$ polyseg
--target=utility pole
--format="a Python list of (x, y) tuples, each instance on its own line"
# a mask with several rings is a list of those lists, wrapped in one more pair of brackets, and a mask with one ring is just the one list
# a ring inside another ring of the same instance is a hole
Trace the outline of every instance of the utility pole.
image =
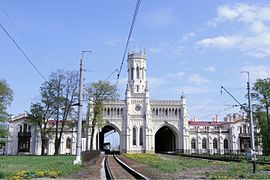
[(241, 73), (247, 73), (248, 77), (247, 87), (248, 93), (248, 108), (249, 106), (248, 110), (249, 114), (250, 132), (250, 148), (254, 151), (255, 151), (255, 147), (254, 132), (253, 117), (252, 108), (251, 99), (250, 84), (250, 78), (249, 73), (248, 71), (244, 71)]
[(83, 67), (83, 63), (84, 53), (88, 52), (92, 52), (90, 51), (82, 51), (82, 56), (80, 62), (80, 74), (79, 91), (79, 95), (78, 112), (78, 117), (77, 134), (76, 151), (76, 161), (75, 159), (74, 164), (82, 164), (81, 159), (81, 154), (82, 148), (81, 143), (82, 125), (82, 106), (83, 88), (83, 71), (84, 71)]

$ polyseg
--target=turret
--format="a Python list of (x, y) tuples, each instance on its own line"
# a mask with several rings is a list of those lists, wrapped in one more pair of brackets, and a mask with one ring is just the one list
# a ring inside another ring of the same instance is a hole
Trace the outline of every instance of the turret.
[(141, 52), (137, 53), (133, 52), (134, 53), (128, 54), (128, 83), (131, 89), (131, 93), (145, 93), (146, 83), (146, 54)]
[(187, 108), (186, 99), (184, 95), (184, 92), (182, 92), (181, 99), (181, 108), (182, 112), (181, 113), (181, 117), (183, 122), (183, 126), (186, 127), (188, 127), (188, 115)]

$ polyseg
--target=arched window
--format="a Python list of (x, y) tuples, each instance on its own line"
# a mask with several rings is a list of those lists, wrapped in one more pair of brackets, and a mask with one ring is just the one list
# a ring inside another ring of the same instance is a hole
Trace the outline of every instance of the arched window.
[(136, 145), (136, 129), (137, 128), (133, 127), (133, 145)]
[(70, 149), (71, 147), (71, 140), (72, 139), (68, 138), (66, 140), (66, 149)]
[(226, 139), (224, 139), (224, 149), (228, 149), (228, 140)]
[(139, 143), (139, 145), (143, 145), (143, 127), (141, 127), (140, 130)]
[(191, 147), (192, 149), (196, 149), (196, 143), (195, 139), (192, 139), (191, 142)]
[(136, 70), (137, 79), (140, 79), (139, 74), (139, 67), (137, 67)]
[(207, 148), (206, 144), (206, 140), (205, 137), (202, 141), (202, 148), (205, 149)]
[(216, 137), (213, 141), (213, 149), (217, 149), (217, 140)]
[(134, 78), (134, 68), (131, 68), (131, 80), (135, 79)]

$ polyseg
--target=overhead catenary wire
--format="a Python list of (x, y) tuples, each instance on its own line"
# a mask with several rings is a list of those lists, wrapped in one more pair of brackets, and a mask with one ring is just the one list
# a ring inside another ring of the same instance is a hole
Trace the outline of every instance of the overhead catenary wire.
[[(220, 94), (218, 95), (209, 101), (207, 104), (201, 106), (203, 106), (203, 107), (196, 111), (196, 116), (194, 117), (200, 117), (200, 116), (204, 110), (209, 108), (209, 106), (212, 106), (214, 102), (216, 102), (223, 99), (222, 97), (222, 93), (218, 93)], [(229, 104), (225, 105), (224, 103), (218, 103), (218, 105), (226, 106), (235, 107), (240, 107), (237, 105), (227, 105)], [(237, 88), (232, 88), (229, 90), (233, 91), (236, 91), (244, 89), (244, 87), (239, 87)], [(224, 110), (221, 110), (217, 112), (221, 112)], [(212, 114), (210, 115), (214, 115), (216, 114)], [(208, 116), (210, 116), (209, 114)]]
[(134, 12), (132, 21), (129, 32), (125, 47), (122, 59), (119, 70), (117, 76), (117, 78), (115, 86), (119, 85), (118, 84), (118, 83), (122, 69), (125, 57), (126, 57), (126, 52), (127, 54), (128, 47), (130, 40), (134, 27), (138, 13), (141, 2), (141, 0), (137, 0), (136, 5), (136, 7)]
[(231, 106), (231, 107), (226, 108), (222, 110), (215, 112), (217, 113), (212, 113), (198, 118), (198, 119), (203, 120), (205, 118), (210, 117), (208, 116), (213, 116), (219, 114), (223, 112), (225, 112), (231, 109), (235, 108), (235, 106)]
[(37, 72), (45, 81), (47, 81), (45, 77), (44, 76), (33, 63), (27, 55), (18, 44), (15, 40), (8, 32), (3, 26), (0, 22), (0, 26), (1, 28), (5, 33), (11, 40), (15, 45), (28, 61)]
[(46, 70), (48, 71), (47, 67), (42, 62), (40, 57), (32, 47), (29, 42), (25, 37), (21, 31), (19, 29), (16, 24), (13, 20), (9, 15), (5, 9), (0, 5), (0, 8), (5, 15), (14, 27), (17, 32), (22, 38), (25, 43), (29, 48), (35, 56)]

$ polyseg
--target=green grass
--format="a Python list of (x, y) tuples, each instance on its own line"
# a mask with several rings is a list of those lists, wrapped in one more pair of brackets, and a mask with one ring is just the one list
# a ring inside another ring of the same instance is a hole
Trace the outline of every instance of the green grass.
[(5, 178), (9, 177), (15, 173), (21, 171), (58, 171), (61, 176), (65, 176), (71, 174), (80, 170), (84, 167), (83, 166), (73, 165), (73, 162), (75, 158), (75, 156), (0, 156), (0, 178)]
[(252, 171), (252, 164), (245, 161), (239, 163), (235, 162), (210, 161), (179, 156), (172, 160), (167, 160), (161, 159), (158, 155), (154, 154), (125, 154), (126, 157), (136, 160), (136, 161), (144, 163), (161, 170), (167, 173), (173, 173), (177, 171), (183, 171), (186, 169), (205, 167), (211, 166), (216, 167), (222, 167), (220, 172), (207, 171), (205, 174), (206, 177), (213, 179), (239, 179), (237, 178), (246, 179), (270, 179), (270, 175), (265, 174), (265, 172), (270, 172), (270, 165), (256, 165), (257, 173), (254, 174)]
[(158, 155), (154, 154), (125, 154), (126, 157), (130, 158), (143, 163), (147, 164), (151, 166), (159, 169), (165, 172), (170, 173), (174, 172), (178, 170), (183, 170), (187, 168), (203, 167), (212, 165), (210, 164), (212, 163), (205, 160), (201, 161), (203, 160), (192, 159), (179, 156), (174, 159), (176, 160), (165, 160), (161, 159)]

